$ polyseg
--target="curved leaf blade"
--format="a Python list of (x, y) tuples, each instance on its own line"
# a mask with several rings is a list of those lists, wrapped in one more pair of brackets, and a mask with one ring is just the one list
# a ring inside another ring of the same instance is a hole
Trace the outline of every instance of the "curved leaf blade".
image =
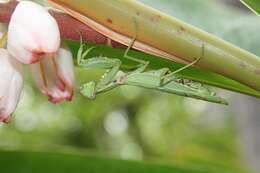
[(0, 160), (1, 172), (24, 173), (31, 173), (35, 172), (40, 173), (84, 173), (82, 172), (89, 173), (116, 173), (120, 172), (133, 173), (209, 173), (214, 172), (205, 168), (204, 169), (192, 168), (188, 168), (171, 165), (166, 165), (151, 163), (114, 159), (97, 156), (81, 154), (69, 153), (38, 152), (18, 151), (0, 151)]
[(239, 0), (245, 5), (252, 11), (256, 14), (259, 15), (260, 13), (260, 1), (258, 0)]

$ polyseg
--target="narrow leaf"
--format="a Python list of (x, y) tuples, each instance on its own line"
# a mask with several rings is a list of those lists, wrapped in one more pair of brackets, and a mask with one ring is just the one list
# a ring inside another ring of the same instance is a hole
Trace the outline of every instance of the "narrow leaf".
[(259, 15), (260, 13), (260, 1), (258, 0), (239, 0), (245, 5), (252, 11), (256, 14)]
[[(41, 152), (10, 151), (0, 151), (0, 160), (1, 172), (20, 173), (60, 173), (125, 173), (188, 173), (210, 173), (215, 171), (207, 169), (195, 168), (187, 168), (178, 166), (157, 164), (132, 161), (126, 161), (96, 156), (76, 153), (63, 153)], [(216, 172), (222, 172), (225, 170), (220, 170)]]

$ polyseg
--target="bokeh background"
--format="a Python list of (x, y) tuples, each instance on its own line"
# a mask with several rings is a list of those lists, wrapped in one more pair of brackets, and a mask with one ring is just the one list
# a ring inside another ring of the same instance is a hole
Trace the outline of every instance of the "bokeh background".
[[(224, 106), (143, 89), (134, 87), (122, 87), (111, 92), (101, 95), (93, 102), (77, 94), (73, 102), (54, 105), (48, 102), (46, 98), (39, 93), (32, 81), (27, 68), (25, 88), (20, 103), (11, 123), (7, 125), (0, 124), (0, 150), (46, 150), (50, 151), (63, 150), (72, 150), (89, 153), (97, 153), (115, 158), (135, 160), (153, 160), (181, 165), (191, 165), (200, 167), (221, 168), (238, 172), (260, 172), (260, 118), (259, 101), (254, 98), (220, 90), (215, 90), (221, 95), (228, 99), (230, 106)], [(203, 29), (254, 53), (260, 56), (259, 41), (260, 20), (246, 9), (242, 7), (238, 0), (139, 0), (151, 6)], [(101, 71), (85, 71), (77, 68), (77, 86), (92, 79), (97, 79)]]

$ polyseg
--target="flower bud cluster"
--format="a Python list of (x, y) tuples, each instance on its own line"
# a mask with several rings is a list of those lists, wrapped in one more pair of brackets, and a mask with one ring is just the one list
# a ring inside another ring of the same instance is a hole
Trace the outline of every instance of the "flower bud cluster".
[(36, 85), (44, 95), (48, 96), (49, 101), (53, 103), (58, 103), (64, 101), (71, 101), (74, 93), (74, 68), (72, 54), (68, 49), (61, 45), (60, 34), (58, 26), (55, 20), (44, 7), (30, 1), (20, 1), (12, 15), (10, 21), (7, 31), (4, 31), (3, 27), (0, 27), (0, 42), (3, 42), (5, 32), (7, 32), (7, 43), (5, 47), (0, 48), (0, 77), (0, 122), (8, 122), (18, 103), (23, 87), (23, 65), (29, 65)]

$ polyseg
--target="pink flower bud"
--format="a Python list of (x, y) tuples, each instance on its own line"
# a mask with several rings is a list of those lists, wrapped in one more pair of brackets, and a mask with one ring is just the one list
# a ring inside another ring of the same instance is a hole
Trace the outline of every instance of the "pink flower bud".
[(41, 92), (49, 97), (49, 101), (53, 102), (54, 103), (58, 103), (65, 100), (70, 101), (71, 101), (74, 93), (74, 68), (72, 55), (70, 51), (66, 49), (60, 47), (57, 57), (52, 58), (48, 57), (42, 59), (39, 63), (30, 65), (33, 78), (35, 81), (37, 86), (41, 91)]
[(11, 115), (14, 111), (19, 100), (20, 96), (23, 86), (23, 68), (22, 64), (8, 54), (7, 50), (1, 48), (0, 51), (0, 66), (1, 64), (0, 71), (0, 118), (0, 122), (8, 122), (11, 116)]
[(45, 56), (51, 56), (55, 55), (59, 48), (60, 44), (60, 34), (58, 26), (55, 20), (48, 12), (45, 8), (33, 2), (29, 1), (21, 1), (17, 6), (14, 12), (11, 17), (9, 25), (8, 34), (7, 48), (10, 54), (16, 58), (23, 63), (28, 64), (36, 63)]

